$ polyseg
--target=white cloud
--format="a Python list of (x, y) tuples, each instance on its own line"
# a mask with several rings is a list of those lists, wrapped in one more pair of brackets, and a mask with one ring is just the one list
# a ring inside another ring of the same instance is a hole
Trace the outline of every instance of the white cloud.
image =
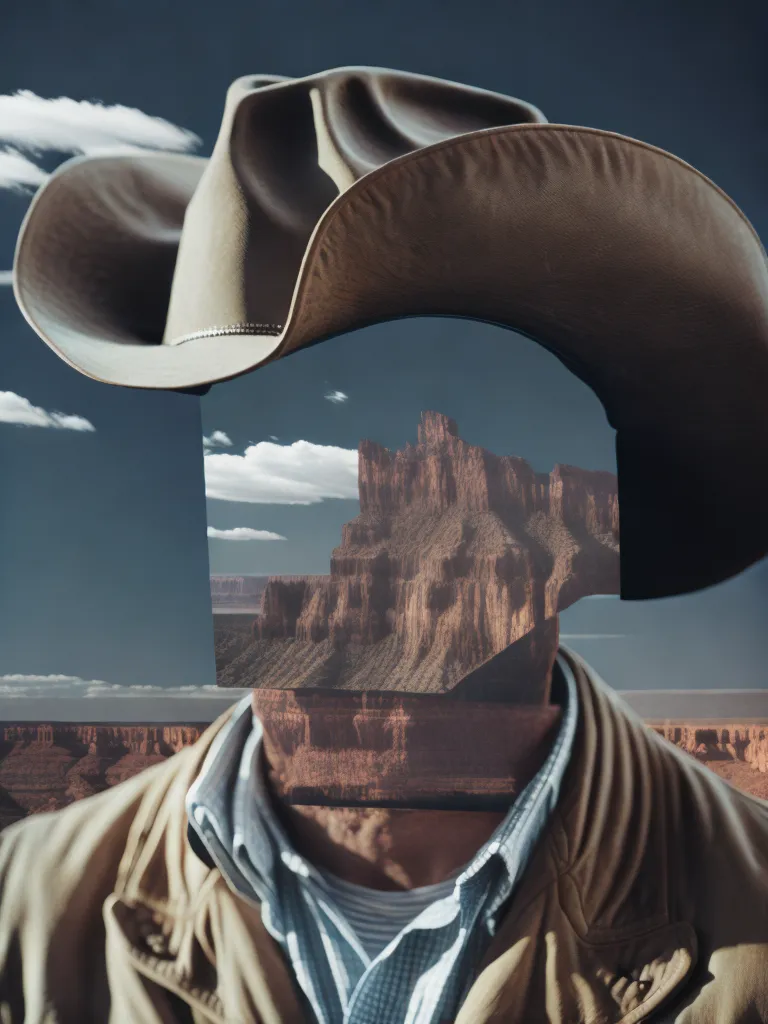
[(206, 497), (213, 499), (236, 502), (310, 505), (329, 499), (358, 499), (358, 451), (314, 444), (300, 439), (287, 447), (268, 442), (260, 442), (247, 448), (243, 455), (218, 453), (205, 455)]
[(88, 420), (78, 415), (66, 414), (57, 411), (49, 412), (40, 407), (33, 406), (29, 400), (12, 392), (0, 392), (0, 423), (31, 427), (43, 427), (70, 430), (82, 432), (92, 432), (96, 430)]
[[(26, 89), (13, 94), (0, 96), (0, 140), (7, 148), (2, 155), (6, 159), (0, 163), (0, 181), (5, 187), (36, 186), (48, 175), (21, 154), (26, 152), (36, 155), (48, 151), (70, 154), (97, 154), (107, 152), (128, 152), (150, 150), (188, 151), (197, 147), (201, 140), (193, 133), (159, 117), (151, 116), (138, 109), (119, 105), (108, 106), (97, 102), (75, 100), (67, 97), (43, 98)], [(10, 182), (4, 181), (3, 166)]]
[(338, 390), (333, 390), (325, 394), (325, 399), (335, 404), (340, 404), (346, 402), (349, 396), (343, 392)]
[(10, 286), (12, 283), (13, 278), (13, 274), (12, 270), (0, 270), (0, 287), (5, 285)]
[(287, 538), (279, 534), (265, 530), (254, 529), (246, 527), (240, 527), (229, 529), (219, 529), (209, 526), (206, 534), (210, 538), (232, 541), (275, 541), (286, 540)]
[(275, 442), (279, 441), (279, 437), (274, 435), (269, 435), (269, 440)]
[[(48, 174), (36, 161), (43, 152), (54, 152), (68, 155), (142, 152), (148, 150), (190, 151), (202, 142), (195, 134), (162, 118), (151, 116), (138, 109), (119, 105), (110, 106), (87, 100), (79, 101), (67, 97), (43, 98), (26, 89), (11, 95), (0, 95), (0, 188), (31, 193), (47, 179)], [(11, 271), (0, 271), (0, 285), (11, 285)]]
[(30, 188), (36, 188), (45, 181), (48, 175), (32, 161), (17, 150), (10, 148), (0, 149), (0, 187), (17, 191), (25, 191)]
[(227, 447), (232, 446), (232, 442), (228, 435), (223, 431), (219, 430), (215, 430), (208, 436), (203, 435), (203, 442), (204, 448), (223, 447)]
[(64, 675), (7, 674), (0, 676), (0, 698), (40, 698), (48, 700), (52, 698), (94, 698), (106, 696), (120, 698), (166, 698), (170, 697), (189, 698), (220, 698), (229, 704), (240, 695), (244, 695), (250, 690), (243, 688), (225, 688), (214, 685), (194, 686), (189, 685), (165, 687), (153, 685), (131, 685), (111, 684), (102, 680), (86, 680), (79, 677)]

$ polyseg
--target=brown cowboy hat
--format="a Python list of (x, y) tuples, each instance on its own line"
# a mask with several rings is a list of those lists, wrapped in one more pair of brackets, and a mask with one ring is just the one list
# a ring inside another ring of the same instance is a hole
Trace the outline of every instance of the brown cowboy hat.
[(544, 345), (596, 392), (617, 432), (623, 598), (643, 598), (685, 593), (733, 576), (768, 552), (768, 277), (764, 252), (751, 225), (731, 200), (701, 173), (667, 152), (626, 137), (590, 128), (551, 124), (528, 103), (460, 84), (389, 70), (353, 66), (294, 80), (267, 76), (238, 79), (229, 90), (219, 136), (210, 159), (155, 153), (78, 158), (65, 163), (36, 195), (20, 232), (14, 270), (15, 295), (29, 323), (58, 354), (81, 372), (108, 383), (144, 388), (191, 389), (230, 378), (317, 342), (371, 323), (411, 316), (464, 316), (508, 327)]

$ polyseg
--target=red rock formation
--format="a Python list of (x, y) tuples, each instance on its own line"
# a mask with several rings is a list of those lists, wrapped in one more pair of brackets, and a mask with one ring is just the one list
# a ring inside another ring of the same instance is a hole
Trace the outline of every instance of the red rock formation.
[[(0, 727), (0, 822), (13, 816), (13, 807), (20, 807), (20, 814), (54, 809), (113, 785), (168, 757), (199, 738), (204, 725), (164, 725), (130, 726), (102, 724), (38, 723), (12, 723)], [(3, 799), (13, 803), (3, 812)]]
[(654, 724), (653, 728), (672, 743), (701, 760), (709, 762), (731, 760), (744, 762), (759, 773), (768, 773), (768, 723), (702, 725), (666, 722), (662, 724)]
[(90, 753), (131, 753), (142, 754), (155, 753), (169, 756), (195, 740), (200, 734), (200, 725), (145, 725), (141, 726), (104, 724), (100, 723), (82, 725), (67, 723), (14, 723), (0, 726), (0, 749), (9, 744), (36, 744), (42, 747), (56, 746), (75, 751), (83, 747)]
[[(167, 754), (129, 753), (129, 746), (114, 746), (109, 756), (87, 752), (93, 742), (99, 746), (98, 731), (105, 728), (111, 743), (117, 730), (125, 730), (127, 743), (147, 748), (149, 741), (138, 740), (143, 728), (148, 735), (164, 735), (163, 749), (169, 752), (196, 741), (205, 726), (182, 725), (137, 727), (24, 723), (0, 727), (0, 829), (31, 813), (55, 809), (105, 789), (164, 759)], [(768, 724), (699, 724), (678, 722), (648, 723), (650, 727), (744, 791), (768, 799)], [(396, 762), (413, 721), (390, 714), (382, 724), (387, 730), (387, 744), (366, 734), (378, 725), (369, 713), (360, 721), (360, 735), (343, 737), (334, 732), (332, 703), (329, 707), (328, 728), (311, 735), (304, 734), (307, 702), (312, 700), (312, 694), (285, 693), (285, 732), (279, 738), (288, 756), (297, 748), (320, 751), (340, 741), (355, 756), (370, 760), (372, 785), (378, 786)], [(323, 758), (314, 756), (313, 763), (323, 769)]]
[[(342, 693), (338, 691), (258, 689), (256, 711), (270, 726), (265, 731), (265, 753), (273, 784), (284, 799), (292, 803), (348, 806), (358, 804), (396, 805), (483, 809), (501, 809), (508, 805), (509, 794), (522, 789), (542, 764), (559, 724), (560, 709), (554, 705), (519, 707), (497, 703), (489, 720), (489, 704), (474, 702), (463, 704), (461, 716), (453, 713), (456, 703), (441, 696), (394, 693)], [(481, 729), (487, 738), (491, 728), (505, 741), (480, 750), (473, 739)]]
[(332, 552), (329, 577), (270, 578), (250, 644), (217, 633), (218, 684), (270, 688), (326, 687), (351, 690), (386, 689), (424, 693), (449, 692), (480, 667), (555, 618), (557, 614), (584, 595), (619, 592), (617, 481), (613, 474), (557, 465), (551, 474), (538, 474), (521, 458), (497, 455), (461, 440), (454, 420), (430, 411), (422, 415), (417, 445), (392, 452), (367, 439), (359, 444), (360, 515), (342, 528), (341, 544)]

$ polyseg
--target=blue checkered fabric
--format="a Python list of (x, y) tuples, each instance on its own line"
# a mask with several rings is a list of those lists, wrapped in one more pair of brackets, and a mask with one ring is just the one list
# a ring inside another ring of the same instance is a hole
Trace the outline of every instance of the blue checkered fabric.
[(452, 892), (427, 906), (374, 958), (370, 958), (339, 906), (322, 874), (294, 849), (270, 805), (259, 760), (262, 738), (261, 722), (252, 714), (250, 697), (245, 697), (214, 741), (199, 776), (186, 798), (190, 821), (230, 885), (247, 899), (260, 902), (265, 927), (286, 953), (306, 1002), (307, 1014), (321, 1024), (434, 1024), (453, 1019), (476, 974), (478, 964), (495, 930), (499, 912), (513, 892), (557, 799), (573, 744), (578, 713), (575, 681), (566, 662), (558, 657), (558, 667), (566, 682), (567, 697), (558, 735), (542, 769), (517, 798), (503, 822), (456, 879)]

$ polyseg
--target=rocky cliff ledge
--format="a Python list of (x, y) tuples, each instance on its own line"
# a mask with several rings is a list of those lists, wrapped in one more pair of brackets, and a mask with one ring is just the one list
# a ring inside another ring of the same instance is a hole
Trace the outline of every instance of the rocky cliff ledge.
[[(165, 759), (179, 747), (196, 741), (205, 726), (185, 725), (130, 727), (25, 723), (0, 727), (0, 829), (30, 813), (53, 810), (114, 785)], [(743, 791), (768, 799), (768, 723), (699, 725), (680, 722), (650, 723), (650, 727)], [(329, 736), (296, 734), (297, 714), (291, 703), (312, 701), (311, 695), (285, 694), (286, 706), (285, 730), (287, 740), (308, 740), (310, 745), (321, 748), (329, 742)], [(332, 740), (348, 747), (354, 757), (396, 757), (404, 735), (393, 729), (389, 747), (355, 753), (356, 746), (367, 739), (361, 734), (350, 737), (335, 734)]]
[(59, 747), (75, 752), (110, 755), (143, 754), (160, 754), (166, 757), (177, 752), (200, 737), (202, 727), (198, 725), (148, 725), (76, 724), (62, 723), (46, 724), (25, 722), (0, 725), (0, 753), (18, 744), (27, 745), (32, 744), (42, 747)]
[(329, 576), (268, 580), (252, 636), (235, 641), (230, 630), (216, 646), (219, 685), (276, 688), (330, 687), (356, 690), (387, 689), (425, 693), (450, 692), (468, 675), (585, 595), (619, 592), (619, 519), (616, 475), (557, 464), (550, 474), (538, 474), (523, 458), (497, 455), (461, 440), (455, 421), (439, 413), (425, 412), (419, 425), (417, 443), (393, 452), (368, 439), (359, 444), (360, 515), (342, 528), (341, 544), (332, 552)]
[(14, 723), (0, 726), (0, 826), (28, 813), (55, 809), (114, 785), (167, 758), (199, 738), (205, 726), (187, 724), (132, 726), (102, 724), (34, 723)]
[(730, 761), (744, 762), (759, 773), (768, 773), (768, 724), (719, 724), (706, 726), (666, 722), (662, 724), (653, 723), (651, 727), (675, 745), (703, 761)]

